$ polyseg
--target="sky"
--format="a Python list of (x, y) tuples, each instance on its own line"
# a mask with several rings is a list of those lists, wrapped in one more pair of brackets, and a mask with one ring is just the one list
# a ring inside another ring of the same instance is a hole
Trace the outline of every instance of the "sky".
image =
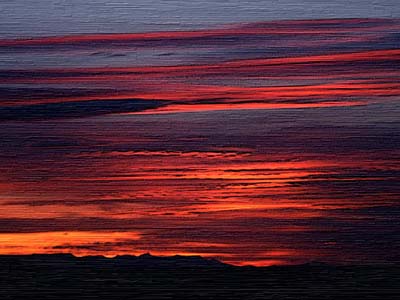
[(38, 1), (24, 0), (2, 0), (0, 4), (0, 37), (26, 37), (42, 35), (66, 35), (74, 33), (112, 33), (203, 28), (232, 23), (276, 20), (344, 18), (400, 18), (400, 8), (397, 0), (333, 0), (329, 1), (321, 0), (195, 0), (188, 1), (184, 0), (42, 0)]
[(148, 252), (157, 255), (202, 255), (238, 265), (294, 264), (317, 260), (332, 263), (376, 263), (399, 262), (400, 207), (399, 203), (400, 151), (400, 68), (400, 10), (394, 1), (262, 1), (41, 1), (34, 6), (30, 0), (0, 2), (0, 254), (71, 253), (78, 255), (137, 255)]

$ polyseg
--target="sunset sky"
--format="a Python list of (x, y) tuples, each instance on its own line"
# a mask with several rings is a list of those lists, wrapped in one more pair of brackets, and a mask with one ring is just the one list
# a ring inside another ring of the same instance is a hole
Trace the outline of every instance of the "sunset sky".
[(0, 221), (0, 254), (65, 253), (112, 256), (121, 254), (198, 255), (217, 258), (227, 263), (262, 265), (301, 263), (314, 260), (336, 263), (358, 262), (369, 263), (399, 261), (400, 217), (400, 9), (396, 1), (355, 1), (345, 6), (348, 1), (253, 1), (125, 1), (40, 1), (39, 6), (26, 0), (0, 2)]

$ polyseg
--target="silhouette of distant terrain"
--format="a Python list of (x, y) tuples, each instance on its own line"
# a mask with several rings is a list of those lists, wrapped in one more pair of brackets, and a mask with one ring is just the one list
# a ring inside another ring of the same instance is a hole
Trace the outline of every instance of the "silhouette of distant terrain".
[(101, 256), (76, 257), (68, 254), (40, 255), (0, 255), (0, 299), (170, 299), (364, 299), (400, 299), (400, 267), (394, 264), (380, 265), (336, 266), (320, 263), (313, 263), (291, 266), (255, 267), (239, 267), (228, 265), (213, 259), (206, 259), (199, 256), (182, 256), (158, 257), (147, 254), (139, 256), (118, 256), (114, 258), (105, 258)]

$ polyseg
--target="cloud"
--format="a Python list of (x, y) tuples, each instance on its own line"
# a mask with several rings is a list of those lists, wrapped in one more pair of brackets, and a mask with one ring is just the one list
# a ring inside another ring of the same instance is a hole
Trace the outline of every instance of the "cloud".
[[(0, 233), (17, 243), (18, 249), (27, 249), (24, 237), (38, 240), (48, 232), (54, 232), (58, 240), (47, 245), (45, 251), (77, 251), (81, 253), (142, 253), (150, 250), (156, 254), (195, 253), (218, 257), (231, 262), (278, 260), (282, 262), (299, 262), (311, 259), (330, 260), (389, 261), (397, 257), (390, 246), (396, 244), (398, 224), (398, 135), (399, 56), (394, 31), (398, 29), (398, 20), (313, 20), (231, 25), (226, 28), (194, 31), (135, 34), (85, 35), (0, 41), (0, 53), (16, 63), (1, 69), (0, 140), (0, 205)], [(83, 239), (72, 242), (63, 237), (63, 232), (82, 232)], [(121, 232), (117, 239), (95, 239), (98, 232)], [(124, 237), (125, 232), (137, 232), (141, 238)], [(94, 239), (84, 240), (84, 234), (88, 233)], [(115, 52), (126, 56), (111, 57)]]
[(142, 111), (148, 109), (152, 109), (164, 105), (164, 102), (160, 101), (152, 101), (129, 99), (123, 100), (97, 100), (73, 102), (65, 102), (18, 106), (0, 107), (0, 121), (25, 121), (44, 120), (70, 118), (78, 118), (102, 115), (106, 114), (132, 112)]
[(110, 47), (121, 47), (125, 46), (136, 47), (144, 47), (153, 48), (161, 46), (166, 47), (191, 45), (195, 44), (208, 45), (230, 44), (243, 43), (243, 41), (249, 38), (261, 40), (266, 37), (270, 39), (275, 36), (284, 37), (293, 37), (313, 35), (334, 35), (341, 34), (352, 36), (355, 31), (377, 35), (399, 26), (398, 21), (387, 19), (338, 19), (328, 23), (326, 20), (285, 21), (250, 23), (217, 29), (213, 29), (190, 31), (175, 31), (136, 33), (94, 34), (48, 37), (42, 37), (23, 39), (18, 39), (0, 40), (0, 49), (24, 49), (30, 51), (37, 49), (43, 49), (47, 50), (55, 47), (67, 49), (92, 48), (98, 48), (103, 45)]

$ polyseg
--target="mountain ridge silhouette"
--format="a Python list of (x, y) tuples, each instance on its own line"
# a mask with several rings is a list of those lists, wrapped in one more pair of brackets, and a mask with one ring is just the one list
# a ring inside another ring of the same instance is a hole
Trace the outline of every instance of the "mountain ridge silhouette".
[(313, 262), (297, 265), (282, 265), (263, 267), (229, 265), (214, 259), (205, 258), (200, 256), (153, 256), (149, 252), (138, 256), (130, 255), (122, 255), (111, 258), (99, 255), (78, 257), (68, 254), (0, 255), (0, 299), (4, 300), (25, 299), (69, 299), (77, 300), (102, 299), (119, 300), (124, 298), (133, 299), (234, 299), (242, 300), (269, 299), (327, 299), (331, 300), (344, 299), (363, 299), (367, 300), (400, 299), (400, 264), (378, 265), (333, 265), (317, 262)]

